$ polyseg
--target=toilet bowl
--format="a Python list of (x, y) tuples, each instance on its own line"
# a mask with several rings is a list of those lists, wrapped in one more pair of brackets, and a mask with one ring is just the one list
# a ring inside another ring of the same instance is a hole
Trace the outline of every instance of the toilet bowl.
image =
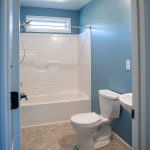
[(71, 120), (71, 123), (72, 127), (74, 130), (78, 135), (78, 140), (76, 144), (76, 147), (80, 150), (93, 150), (101, 148), (109, 144), (110, 143), (111, 133), (111, 129), (109, 125), (111, 121), (115, 118), (118, 118), (120, 113), (120, 104), (118, 100), (119, 94), (109, 90), (100, 90), (99, 92), (100, 106), (101, 110), (101, 114), (99, 115), (94, 112), (77, 114), (72, 116), (70, 120)]
[[(109, 126), (108, 125), (110, 122), (110, 120), (106, 118), (101, 115), (97, 115), (97, 114), (93, 112), (91, 113), (84, 113), (75, 115), (71, 117), (71, 124), (74, 130), (79, 136), (79, 137), (78, 141), (76, 145), (79, 150), (92, 150), (104, 147), (104, 146), (109, 144), (111, 135), (111, 130)], [(108, 128), (104, 128), (104, 124), (106, 127)], [(107, 131), (107, 132), (105, 131), (106, 129)]]

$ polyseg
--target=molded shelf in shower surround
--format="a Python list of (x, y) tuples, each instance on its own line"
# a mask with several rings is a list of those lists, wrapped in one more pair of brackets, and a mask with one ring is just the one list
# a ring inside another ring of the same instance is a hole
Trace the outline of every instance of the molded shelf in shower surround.
[(44, 64), (45, 63), (41, 64), (37, 64), (38, 71), (40, 70), (44, 70), (42, 71), (46, 70), (44, 71), (49, 70), (54, 70), (59, 68), (59, 66), (60, 62), (56, 61), (48, 61), (47, 65), (46, 63)]

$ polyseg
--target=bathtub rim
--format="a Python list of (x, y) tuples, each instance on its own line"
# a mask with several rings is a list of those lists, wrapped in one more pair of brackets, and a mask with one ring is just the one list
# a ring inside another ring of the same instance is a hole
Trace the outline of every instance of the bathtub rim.
[[(35, 104), (35, 106), (39, 105), (52, 104), (62, 103), (73, 102), (81, 101), (88, 100), (90, 101), (90, 98), (89, 97), (86, 97), (78, 99), (67, 100), (63, 100), (51, 101), (48, 102), (48, 101), (43, 102), (45, 101), (38, 103), (40, 102), (32, 103), (28, 103), (28, 102), (21, 104), (21, 101), (20, 103), (20, 107), (30, 106), (34, 106)], [(28, 100), (27, 99), (27, 101), (28, 101)]]

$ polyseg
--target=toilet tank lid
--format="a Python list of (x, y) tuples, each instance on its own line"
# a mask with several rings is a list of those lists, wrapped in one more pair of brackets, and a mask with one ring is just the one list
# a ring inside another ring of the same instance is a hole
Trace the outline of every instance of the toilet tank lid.
[(103, 89), (105, 90), (99, 90), (99, 95), (103, 95), (101, 96), (108, 98), (115, 100), (117, 100), (119, 98), (120, 94), (117, 93), (108, 89)]

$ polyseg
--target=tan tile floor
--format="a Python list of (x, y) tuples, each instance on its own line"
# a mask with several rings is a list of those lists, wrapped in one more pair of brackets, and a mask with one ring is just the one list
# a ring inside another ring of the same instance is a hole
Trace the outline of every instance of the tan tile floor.
[[(64, 123), (58, 123), (45, 125), (39, 126), (30, 127), (24, 128), (22, 130), (22, 150), (76, 150), (74, 147), (76, 142), (77, 136), (72, 129), (70, 123), (66, 122)], [(101, 150), (128, 150), (128, 148), (122, 143), (115, 138), (113, 136), (109, 145), (104, 148), (100, 149)]]

